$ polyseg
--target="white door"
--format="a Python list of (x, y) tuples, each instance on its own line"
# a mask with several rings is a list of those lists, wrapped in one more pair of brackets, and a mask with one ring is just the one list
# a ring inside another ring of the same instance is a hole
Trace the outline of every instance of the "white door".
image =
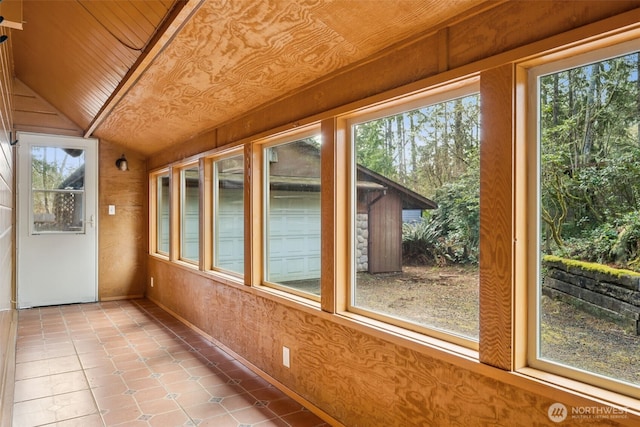
[(18, 308), (97, 301), (97, 140), (19, 132), (18, 160), (17, 261), (17, 286)]

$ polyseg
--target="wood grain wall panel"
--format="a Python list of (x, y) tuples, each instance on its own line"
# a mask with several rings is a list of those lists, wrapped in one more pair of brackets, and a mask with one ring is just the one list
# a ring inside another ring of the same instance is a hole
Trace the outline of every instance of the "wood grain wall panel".
[(449, 29), (450, 67), (455, 68), (552, 36), (638, 7), (638, 1), (543, 1), (509, 1), (499, 7), (488, 10), (468, 20), (457, 23)]
[(16, 29), (23, 29), (23, 15), (22, 11), (23, 7), (23, 0), (4, 0), (0, 5), (0, 16), (4, 16), (4, 20), (0, 24), (0, 26)]
[[(268, 104), (319, 79), (324, 81), (329, 74), (341, 72), (356, 61), (367, 61), (372, 53), (389, 48), (410, 36), (426, 31), (450, 19), (461, 11), (480, 5), (494, 3), (482, 1), (452, 1), (445, 3), (436, 1), (410, 0), (405, 2), (339, 2), (323, 1), (303, 3), (297, 2), (205, 2), (137, 83), (96, 130), (96, 135), (116, 141), (128, 141), (132, 130), (142, 153), (150, 154), (178, 144), (194, 135), (240, 117), (257, 106)], [(300, 104), (302, 115), (328, 108), (325, 99), (342, 95), (346, 86), (335, 92), (320, 93)], [(373, 70), (365, 79), (392, 78), (396, 76), (394, 70)], [(390, 23), (386, 25), (353, 25), (355, 15), (364, 20)], [(424, 59), (424, 55), (399, 58), (395, 65)], [(257, 130), (250, 122), (244, 121), (244, 134), (253, 134)], [(123, 128), (129, 129), (129, 135), (123, 132)]]
[(376, 58), (357, 67), (327, 76), (319, 85), (312, 85), (292, 94), (280, 102), (251, 110), (251, 114), (217, 128), (218, 145), (223, 145), (275, 127), (288, 125), (292, 127), (305, 118), (312, 117), (332, 109), (358, 101), (385, 91), (414, 82), (438, 72), (438, 38), (433, 35), (387, 53), (381, 58)]
[[(293, 128), (308, 118), (321, 118), (328, 112), (396, 88), (436, 75), (443, 71), (443, 65), (451, 69), (465, 66), (493, 55), (543, 39), (538, 32), (539, 23), (529, 17), (538, 15), (538, 7), (532, 8), (530, 2), (508, 2), (488, 11), (453, 24), (447, 31), (420, 36), (392, 49), (387, 50), (361, 63), (324, 76), (321, 80), (288, 94), (284, 94), (282, 98), (258, 107), (254, 104), (239, 116), (197, 136), (192, 147), (190, 139), (172, 145), (151, 156), (151, 164), (161, 166), (185, 156), (189, 156), (247, 138), (274, 129)], [(638, 1), (620, 1), (608, 7), (601, 2), (595, 7), (585, 7), (585, 2), (553, 2), (553, 19), (562, 23), (555, 32), (550, 25), (542, 34), (554, 34), (638, 7)], [(509, 38), (504, 41), (498, 36), (503, 33), (514, 34), (514, 38)], [(143, 117), (136, 117), (136, 125), (143, 121)], [(444, 47), (450, 50), (445, 53), (441, 52)], [(545, 1), (543, 7), (551, 7)]]
[(189, 140), (188, 143), (176, 145), (167, 150), (161, 152), (156, 156), (148, 158), (148, 164), (149, 170), (165, 166), (172, 162), (179, 161), (181, 162), (196, 154), (203, 153), (208, 151), (217, 146), (216, 141), (216, 132), (214, 131), (196, 136)]
[[(497, 368), (489, 367), (480, 368), (477, 362), (461, 360), (458, 365), (444, 360), (438, 350), (400, 345), (341, 322), (338, 317), (309, 308), (298, 308), (264, 297), (258, 292), (247, 291), (242, 285), (232, 286), (215, 281), (209, 276), (185, 267), (178, 267), (150, 255), (149, 274), (155, 278), (155, 288), (148, 288), (147, 296), (181, 317), (238, 354), (262, 371), (326, 412), (346, 426), (434, 426), (438, 425), (475, 426), (493, 425), (520, 426), (549, 425), (547, 410), (555, 401), (572, 402), (576, 405), (593, 406), (593, 402), (583, 398), (570, 397), (560, 390), (539, 383), (534, 388), (520, 387), (502, 377), (509, 374)], [(284, 368), (281, 364), (283, 344), (291, 349), (291, 368)], [(631, 414), (627, 420), (611, 421), (608, 425), (632, 425), (640, 420)], [(585, 425), (601, 425), (602, 420), (584, 420)]]
[[(106, 141), (100, 141), (99, 148), (99, 256), (98, 291), (100, 300), (140, 297), (144, 295), (147, 280), (146, 259), (148, 248), (147, 218), (148, 206), (147, 184), (148, 180), (145, 160), (142, 156), (130, 150)], [(129, 171), (121, 171), (115, 167), (115, 162), (124, 153), (129, 163)], [(115, 215), (108, 215), (108, 205), (115, 205)]]
[(513, 106), (515, 86), (515, 67), (510, 63), (496, 69), (483, 72), (480, 79), (482, 132), (480, 148), (481, 175), (480, 180), (480, 196), (482, 201), (480, 211), (480, 361), (506, 370), (513, 369), (512, 329), (514, 308), (512, 302), (514, 253), (513, 255), (514, 229), (512, 220), (514, 212), (513, 187), (513, 169), (514, 119)]

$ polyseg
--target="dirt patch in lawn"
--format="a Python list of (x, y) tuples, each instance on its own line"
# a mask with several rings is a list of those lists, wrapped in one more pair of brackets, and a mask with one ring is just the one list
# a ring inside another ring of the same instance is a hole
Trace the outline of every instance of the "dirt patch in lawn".
[(609, 377), (640, 385), (640, 337), (635, 334), (608, 320), (594, 316), (564, 302), (543, 296), (542, 300), (541, 343), (541, 354), (543, 358)]
[(356, 306), (379, 312), (430, 327), (440, 329), (474, 339), (478, 339), (478, 296), (478, 269), (474, 267), (457, 266), (453, 267), (426, 267), (404, 266), (402, 273), (377, 274), (359, 273), (357, 277)]
[[(402, 273), (378, 274), (358, 273), (357, 280), (356, 306), (477, 340), (479, 328), (479, 276), (477, 267), (455, 266), (439, 267), (405, 266)], [(608, 320), (594, 316), (566, 303), (544, 296), (542, 300), (541, 339), (541, 354), (544, 359), (640, 385), (640, 337)]]

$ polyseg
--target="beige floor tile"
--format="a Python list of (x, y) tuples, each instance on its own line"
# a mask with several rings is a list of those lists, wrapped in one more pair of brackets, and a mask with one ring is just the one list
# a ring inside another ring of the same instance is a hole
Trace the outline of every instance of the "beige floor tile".
[(304, 427), (325, 425), (320, 419), (262, 379), (231, 356), (184, 325), (148, 300), (118, 301), (24, 310), (19, 311), (14, 412), (14, 426), (25, 427), (44, 425), (65, 427), (122, 426), (179, 426), (188, 425), (224, 427), (242, 424), (265, 427)]
[(88, 383), (82, 371), (75, 371), (66, 373), (20, 380), (15, 382), (14, 397), (14, 401), (18, 402), (60, 394), (89, 389)]
[(57, 374), (66, 372), (77, 371), (82, 369), (78, 358), (75, 354), (73, 355), (20, 363), (17, 363), (16, 368), (16, 380), (20, 380), (24, 379)]

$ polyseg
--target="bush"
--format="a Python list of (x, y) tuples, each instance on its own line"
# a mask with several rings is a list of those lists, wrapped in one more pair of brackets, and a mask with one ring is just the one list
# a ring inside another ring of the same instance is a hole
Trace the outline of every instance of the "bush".
[(633, 270), (640, 271), (640, 212), (633, 211), (626, 214), (612, 224), (608, 223), (603, 224), (593, 230), (586, 231), (580, 236), (567, 239), (563, 248), (557, 251), (559, 256), (568, 258), (613, 265)]
[(423, 220), (418, 222), (402, 224), (402, 233), (403, 258), (406, 263), (413, 264), (440, 264), (442, 258), (445, 254), (439, 244), (439, 233), (434, 223)]

